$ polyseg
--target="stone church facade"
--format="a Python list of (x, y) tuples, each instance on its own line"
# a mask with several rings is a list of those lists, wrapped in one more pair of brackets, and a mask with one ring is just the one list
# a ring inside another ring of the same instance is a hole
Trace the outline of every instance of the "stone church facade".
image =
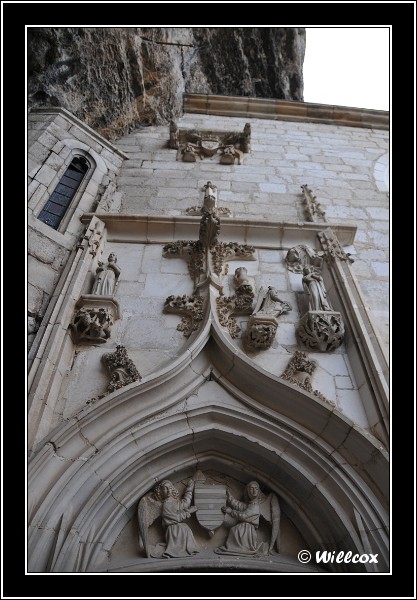
[[(200, 572), (296, 573), (339, 572), (389, 572), (389, 120), (386, 112), (273, 100), (184, 94), (184, 114), (170, 125), (143, 127), (111, 143), (63, 108), (32, 109), (28, 116), (28, 572), (113, 573)], [(343, 554), (343, 560), (321, 560), (322, 553)]]

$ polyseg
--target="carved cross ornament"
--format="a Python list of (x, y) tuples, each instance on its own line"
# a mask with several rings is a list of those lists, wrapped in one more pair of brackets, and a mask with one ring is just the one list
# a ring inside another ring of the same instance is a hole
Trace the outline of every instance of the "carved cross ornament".
[(207, 131), (192, 129), (193, 130), (179, 129), (175, 122), (171, 120), (169, 131), (169, 147), (177, 150), (177, 160), (181, 160), (185, 162), (192, 162), (219, 157), (220, 164), (242, 164), (245, 155), (250, 152), (251, 134), (251, 125), (247, 122), (242, 132)]
[(201, 288), (209, 284), (213, 285), (222, 293), (223, 287), (221, 281), (223, 276), (227, 275), (227, 262), (234, 260), (255, 260), (255, 247), (234, 242), (223, 242), (219, 240), (221, 225), (217, 204), (217, 188), (210, 182), (203, 188), (205, 192), (204, 201), (201, 211), (202, 216), (200, 221), (199, 240), (181, 240), (163, 246), (163, 257), (168, 258), (182, 256), (188, 260), (188, 269), (194, 285), (194, 290), (191, 296), (170, 296), (166, 299), (164, 308), (165, 312), (176, 312), (182, 315), (184, 321), (177, 327), (188, 337), (192, 331), (199, 327), (197, 322), (201, 320), (202, 302), (197, 301)]

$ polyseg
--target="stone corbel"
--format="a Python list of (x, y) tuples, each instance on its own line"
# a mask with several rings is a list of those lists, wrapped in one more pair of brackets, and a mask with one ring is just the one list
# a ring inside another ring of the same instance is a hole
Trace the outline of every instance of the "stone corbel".
[(336, 349), (343, 343), (345, 331), (342, 317), (340, 313), (335, 311), (308, 311), (300, 321), (298, 329), (298, 335), (307, 348), (317, 351), (328, 352)]
[(81, 296), (76, 304), (76, 311), (69, 327), (74, 344), (96, 345), (105, 343), (111, 337), (111, 329), (115, 321), (120, 318), (120, 308), (118, 303), (115, 299), (104, 296), (90, 294)]

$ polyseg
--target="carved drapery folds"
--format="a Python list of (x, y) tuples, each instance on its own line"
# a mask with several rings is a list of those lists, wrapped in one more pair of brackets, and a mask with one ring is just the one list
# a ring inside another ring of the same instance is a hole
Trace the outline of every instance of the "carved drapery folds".
[(282, 373), (281, 378), (313, 394), (322, 400), (334, 406), (334, 402), (330, 401), (321, 393), (317, 390), (313, 389), (311, 381), (313, 373), (318, 365), (317, 361), (310, 359), (305, 352), (296, 350), (292, 357), (283, 373)]
[[(230, 479), (220, 474), (215, 477), (206, 477), (201, 471), (197, 471), (193, 477), (185, 483), (180, 483), (181, 491), (168, 478), (158, 483), (152, 491), (141, 498), (138, 505), (139, 544), (146, 558), (184, 558), (197, 554), (207, 547), (208, 536), (213, 537), (215, 530), (220, 530), (216, 535), (219, 545), (210, 547), (213, 553), (250, 558), (269, 555), (280, 551), (280, 528), (281, 512), (277, 494), (262, 492), (258, 481), (253, 480), (237, 492), (240, 499), (235, 498), (236, 486), (231, 489), (229, 485)], [(158, 536), (151, 535), (152, 528), (159, 518), (163, 526)], [(259, 534), (259, 526), (266, 530), (262, 537)], [(199, 541), (204, 539), (204, 545)]]
[(101, 261), (98, 262), (98, 267), (96, 270), (96, 275), (92, 290), (92, 295), (113, 296), (115, 293), (121, 271), (120, 267), (117, 264), (117, 257), (114, 253), (110, 253), (108, 259), (107, 264), (105, 264)]
[(110, 375), (110, 380), (106, 392), (101, 397), (125, 386), (135, 381), (141, 380), (142, 378), (132, 360), (128, 356), (126, 348), (122, 345), (117, 345), (115, 352), (104, 354), (101, 359), (103, 363), (106, 367)]
[(288, 250), (286, 257), (287, 269), (295, 273), (302, 273), (302, 283), (305, 294), (308, 300), (308, 312), (303, 315), (300, 321), (297, 332), (300, 339), (307, 348), (324, 352), (335, 350), (343, 343), (345, 330), (341, 314), (334, 310), (329, 300), (321, 272), (323, 257), (327, 257), (328, 249), (318, 252), (304, 245), (299, 245)]
[(249, 320), (244, 345), (247, 350), (265, 350), (270, 348), (276, 335), (278, 324), (278, 317), (282, 314), (291, 311), (292, 308), (290, 304), (280, 299), (278, 295), (278, 291), (273, 286), (269, 286), (266, 290), (261, 287), (255, 308)]
[(317, 221), (324, 222), (326, 221), (325, 214), (317, 200), (317, 197), (315, 196), (310, 188), (308, 188), (307, 184), (303, 184), (301, 188), (303, 192), (303, 206), (304, 210), (305, 220), (311, 222)]
[(171, 295), (166, 299), (163, 312), (177, 314), (182, 316), (181, 322), (177, 327), (177, 331), (182, 331), (185, 337), (189, 337), (193, 331), (198, 330), (200, 323), (203, 319), (203, 298), (197, 295), (189, 296), (188, 295), (178, 296)]
[(235, 132), (192, 130), (179, 129), (175, 122), (171, 121), (169, 129), (169, 147), (177, 150), (177, 160), (181, 160), (185, 162), (194, 162), (219, 156), (221, 164), (242, 164), (245, 155), (250, 152), (251, 136), (251, 126), (248, 122), (244, 128), (243, 132)]
[(120, 318), (120, 311), (118, 302), (114, 299), (107, 296), (91, 295), (82, 295), (76, 305), (76, 311), (69, 327), (74, 344), (94, 345), (104, 343), (110, 338), (112, 326), (116, 320)]

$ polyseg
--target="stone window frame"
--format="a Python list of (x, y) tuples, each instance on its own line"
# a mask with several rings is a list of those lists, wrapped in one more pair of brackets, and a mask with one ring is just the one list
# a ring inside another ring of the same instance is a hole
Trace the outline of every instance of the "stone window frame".
[[(67, 168), (58, 182), (57, 185), (47, 199), (37, 216), (40, 221), (51, 227), (56, 231), (61, 231), (61, 228), (66, 229), (68, 219), (68, 215), (75, 199), (82, 188), (85, 188), (85, 180), (88, 175), (91, 177), (92, 168), (91, 163), (86, 157), (79, 153), (75, 153), (72, 157), (72, 159)], [(46, 218), (41, 218), (41, 216), (47, 206), (48, 203), (57, 191), (58, 186), (62, 185), (63, 178), (67, 176), (68, 172), (77, 159), (83, 159), (86, 169), (81, 178), (72, 189), (73, 194), (69, 202), (65, 208), (65, 211), (60, 219), (57, 227), (47, 222)]]
[[(61, 234), (65, 234), (86, 189), (93, 175), (97, 168), (97, 162), (89, 151), (82, 148), (83, 144), (68, 149), (68, 153), (56, 174), (48, 186), (47, 191), (33, 208), (33, 214), (38, 224), (43, 224), (47, 229)], [(56, 229), (48, 225), (38, 218), (47, 202), (50, 198), (72, 162), (77, 157), (85, 158), (89, 164), (89, 168), (85, 174), (60, 223), (59, 227)]]

